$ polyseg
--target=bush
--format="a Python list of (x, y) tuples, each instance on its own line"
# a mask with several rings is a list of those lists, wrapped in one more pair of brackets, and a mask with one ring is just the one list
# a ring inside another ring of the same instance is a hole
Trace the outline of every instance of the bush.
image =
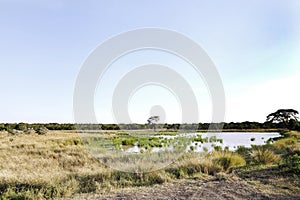
[(37, 132), (33, 129), (33, 128), (29, 128), (23, 132), (26, 134), (33, 134)]
[(300, 173), (300, 156), (297, 154), (290, 156), (285, 160), (286, 168), (288, 171), (299, 175)]
[(15, 135), (19, 134), (23, 134), (23, 131), (18, 130), (14, 129), (10, 129), (12, 130), (8, 130), (9, 133)]
[(298, 124), (296, 128), (296, 130), (300, 132), (300, 124)]
[(37, 129), (39, 130), (35, 131), (40, 135), (44, 135), (48, 133), (48, 129), (44, 127), (41, 127)]

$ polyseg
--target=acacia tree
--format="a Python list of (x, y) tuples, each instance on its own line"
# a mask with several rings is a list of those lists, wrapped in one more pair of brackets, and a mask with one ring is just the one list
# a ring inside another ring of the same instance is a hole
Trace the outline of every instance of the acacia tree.
[(292, 109), (280, 109), (275, 112), (268, 115), (266, 120), (267, 122), (278, 123), (283, 123), (286, 128), (290, 127), (289, 126), (290, 122), (294, 121), (298, 122), (298, 116), (296, 116), (300, 113), (296, 110)]
[(152, 129), (153, 127), (154, 132), (156, 129), (156, 123), (159, 121), (160, 117), (158, 116), (152, 116), (150, 117), (149, 117), (148, 121), (147, 119), (148, 124)]

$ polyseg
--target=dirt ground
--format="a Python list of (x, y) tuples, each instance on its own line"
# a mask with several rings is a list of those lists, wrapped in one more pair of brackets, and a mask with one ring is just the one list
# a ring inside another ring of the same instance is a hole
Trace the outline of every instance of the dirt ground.
[(72, 199), (99, 199), (103, 200), (114, 199), (126, 200), (135, 199), (158, 199), (163, 200), (176, 199), (180, 200), (187, 199), (214, 199), (218, 200), (227, 199), (276, 199), (280, 200), (285, 199), (293, 200), (300, 199), (300, 192), (299, 183), (291, 181), (289, 178), (283, 175), (279, 175), (275, 172), (272, 172), (272, 168), (267, 170), (260, 170), (248, 172), (244, 172), (240, 174), (225, 175), (225, 174), (213, 177), (188, 179), (182, 179), (170, 183), (166, 183), (149, 187), (142, 187), (126, 188), (110, 192), (106, 194), (78, 194), (72, 197)]

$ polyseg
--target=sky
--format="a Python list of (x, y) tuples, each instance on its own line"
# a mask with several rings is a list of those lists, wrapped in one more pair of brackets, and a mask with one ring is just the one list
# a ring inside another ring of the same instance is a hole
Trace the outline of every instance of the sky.
[[(0, 122), (68, 122), (73, 123), (73, 94), (77, 77), (84, 62), (95, 48), (112, 36), (135, 29), (153, 27), (176, 31), (190, 38), (203, 48), (214, 63), (222, 80), (226, 97), (226, 111), (224, 121), (253, 121), (264, 122), (268, 114), (282, 108), (292, 108), (300, 111), (300, 94), (298, 88), (300, 84), (300, 2), (296, 0), (255, 0), (251, 1), (241, 0), (215, 1), (198, 0), (182, 1), (178, 0), (160, 1), (132, 0), (128, 1), (104, 0), (93, 1), (49, 0), (0, 0)], [(191, 66), (178, 57), (161, 51), (145, 50), (126, 55), (114, 62), (100, 80), (95, 92), (94, 107), (98, 123), (116, 123), (112, 110), (112, 101), (114, 89), (121, 78), (137, 66), (152, 63), (164, 64), (179, 72), (192, 87), (199, 105), (199, 122), (210, 122), (212, 117), (212, 104), (209, 91), (202, 78), (194, 73)], [(142, 87), (133, 93), (127, 104), (132, 123), (145, 123), (151, 114), (160, 113), (165, 123), (181, 122), (182, 110), (176, 96), (169, 91), (156, 85)]]

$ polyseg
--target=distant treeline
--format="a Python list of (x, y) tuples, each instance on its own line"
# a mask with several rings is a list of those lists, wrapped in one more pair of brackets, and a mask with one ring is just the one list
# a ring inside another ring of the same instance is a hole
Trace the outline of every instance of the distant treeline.
[[(50, 130), (122, 130), (135, 130), (146, 129), (150, 128), (148, 124), (81, 124), (61, 123), (63, 124), (57, 123), (36, 123), (32, 124), (22, 123), (0, 123), (0, 131), (7, 131), (15, 129), (15, 130), (19, 130), (23, 131), (31, 128), (36, 130), (42, 127), (44, 127)], [(157, 129), (174, 130), (182, 129), (187, 130), (197, 130), (218, 129), (222, 128), (225, 129), (245, 129), (243, 130), (250, 129), (282, 129), (287, 128), (286, 124), (282, 123), (275, 123), (267, 122), (263, 123), (255, 122), (251, 122), (245, 121), (247, 122), (241, 122), (219, 123), (215, 123), (209, 124), (211, 123), (179, 124), (157, 124), (155, 125)], [(288, 128), (291, 130), (300, 130), (300, 125), (298, 121), (290, 120)]]

